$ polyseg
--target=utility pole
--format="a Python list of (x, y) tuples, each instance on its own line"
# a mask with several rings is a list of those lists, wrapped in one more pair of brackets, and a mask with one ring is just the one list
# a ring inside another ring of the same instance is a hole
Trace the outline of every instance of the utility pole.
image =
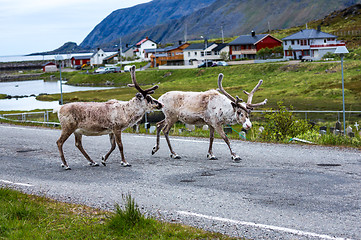
[(221, 27), (222, 41), (223, 44), (224, 42), (224, 38), (223, 25)]

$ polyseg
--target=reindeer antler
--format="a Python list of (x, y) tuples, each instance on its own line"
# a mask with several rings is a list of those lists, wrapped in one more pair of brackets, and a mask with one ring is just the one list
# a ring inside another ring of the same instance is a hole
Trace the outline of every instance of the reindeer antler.
[(234, 103), (236, 104), (246, 111), (249, 112), (255, 107), (262, 106), (260, 105), (264, 105), (267, 103), (267, 99), (266, 98), (263, 102), (255, 104), (252, 104), (252, 100), (254, 92), (256, 92), (260, 86), (263, 82), (263, 80), (260, 80), (259, 82), (251, 92), (249, 94), (247, 91), (243, 91), (248, 97), (247, 103), (245, 108), (243, 104), (237, 104), (244, 101), (237, 96), (235, 98), (225, 91), (223, 87), (222, 86), (222, 81), (224, 76), (221, 72), (218, 77), (218, 86), (220, 91), (228, 98)]
[(237, 104), (242, 102), (244, 101), (237, 96), (235, 97), (237, 98), (235, 98), (225, 91), (222, 85), (222, 81), (224, 76), (221, 72), (218, 77), (218, 87), (221, 92), (234, 103), (239, 106), (247, 112), (249, 112), (249, 110), (241, 104)]
[(256, 92), (260, 86), (263, 82), (263, 80), (259, 80), (258, 84), (255, 86), (253, 90), (249, 93), (247, 91), (243, 90), (243, 92), (248, 96), (247, 105), (246, 103), (247, 107), (247, 108), (252, 109), (254, 107), (256, 107), (264, 105), (267, 103), (267, 99), (266, 99), (262, 102), (256, 104), (252, 104), (252, 99), (255, 91)]
[(139, 85), (136, 80), (135, 71), (135, 66), (133, 65), (130, 69), (131, 76), (133, 84), (128, 84), (128, 87), (134, 87), (144, 96), (151, 94), (153, 94), (155, 90), (160, 86), (156, 85), (150, 88), (143, 90)]

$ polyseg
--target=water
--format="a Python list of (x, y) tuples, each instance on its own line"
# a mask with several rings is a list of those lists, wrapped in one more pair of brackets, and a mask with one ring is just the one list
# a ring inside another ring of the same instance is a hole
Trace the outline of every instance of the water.
[[(12, 96), (17, 95), (28, 95), (28, 96), (33, 94), (38, 95), (41, 93), (46, 93), (51, 94), (60, 93), (60, 81), (53, 81), (33, 80), (28, 81), (1, 82), (0, 83), (0, 93), (10, 95)], [(51, 109), (59, 106), (58, 101), (47, 102), (43, 101), (39, 101), (34, 98), (36, 97), (25, 97), (27, 98), (9, 99), (4, 99), (0, 100), (0, 110), (6, 111), (13, 110), (22, 110), (47, 109)], [(102, 89), (110, 89), (113, 87), (85, 87), (65, 85), (63, 83), (62, 89), (63, 93), (73, 92), (80, 91), (97, 90)]]
[(14, 62), (33, 61), (38, 61), (45, 60), (54, 61), (57, 56), (61, 56), (64, 59), (69, 59), (74, 56), (81, 56), (88, 55), (92, 55), (92, 53), (80, 53), (78, 54), (68, 54), (50, 55), (38, 55), (30, 56), (20, 55), (4, 56), (0, 56), (0, 62)]

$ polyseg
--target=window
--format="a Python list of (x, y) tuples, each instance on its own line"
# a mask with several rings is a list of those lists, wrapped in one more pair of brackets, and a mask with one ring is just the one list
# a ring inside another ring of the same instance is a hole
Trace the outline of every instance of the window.
[(328, 40), (324, 39), (324, 43), (328, 42), (326, 41)]
[(190, 52), (188, 52), (188, 57), (190, 57)]
[(291, 45), (294, 45), (294, 40), (291, 40)]
[(194, 55), (197, 56), (197, 52), (195, 52)]
[(284, 42), (286, 47), (287, 44), (287, 41)]
[(201, 55), (202, 56), (204, 56), (204, 52), (202, 50)]

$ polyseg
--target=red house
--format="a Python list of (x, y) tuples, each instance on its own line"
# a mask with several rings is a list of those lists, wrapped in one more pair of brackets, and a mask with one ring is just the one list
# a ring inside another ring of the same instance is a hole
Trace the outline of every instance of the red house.
[(269, 34), (262, 34), (256, 35), (253, 30), (250, 35), (242, 35), (233, 41), (229, 43), (230, 51), (230, 60), (245, 58), (251, 59), (255, 59), (257, 53), (260, 49), (267, 48), (271, 49), (275, 47), (282, 46), (282, 41), (274, 37)]
[(52, 72), (57, 71), (57, 67), (55, 63), (53, 62), (48, 62), (44, 64), (43, 63), (42, 68), (43, 72)]
[(71, 59), (71, 67), (73, 68), (77, 68), (83, 66), (85, 64), (89, 64), (90, 62), (91, 56), (73, 56)]

